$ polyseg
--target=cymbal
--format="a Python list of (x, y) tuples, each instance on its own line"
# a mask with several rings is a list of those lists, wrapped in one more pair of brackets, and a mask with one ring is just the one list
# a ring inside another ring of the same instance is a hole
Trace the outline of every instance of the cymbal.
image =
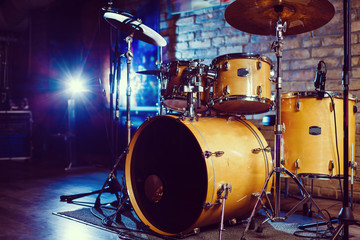
[(152, 70), (138, 71), (137, 73), (148, 75), (154, 75), (159, 77), (161, 73), (164, 73), (164, 71), (160, 69), (154, 69), (156, 70)]
[(287, 24), (285, 35), (293, 35), (311, 31), (321, 27), (330, 21), (333, 17), (335, 13), (334, 6), (327, 0), (236, 0), (227, 7), (225, 11), (225, 19), (232, 27), (245, 32), (260, 35), (276, 35), (276, 25), (279, 17), (281, 17), (282, 22)]
[(119, 13), (109, 12), (105, 12), (104, 15), (105, 20), (111, 24), (111, 25), (117, 29), (130, 35), (130, 34), (134, 33), (134, 38), (135, 38), (148, 43), (159, 46), (166, 46), (167, 44), (164, 38), (159, 34), (155, 31), (137, 20), (132, 19), (130, 16), (127, 16)]

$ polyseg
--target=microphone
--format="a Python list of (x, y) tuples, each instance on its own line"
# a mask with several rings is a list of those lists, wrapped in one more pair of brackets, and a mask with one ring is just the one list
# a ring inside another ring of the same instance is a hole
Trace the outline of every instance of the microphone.
[(326, 74), (327, 71), (325, 62), (322, 60), (320, 61), (319, 61), (315, 75), (314, 83), (315, 89), (319, 93), (320, 97), (323, 97), (324, 95), (325, 90)]

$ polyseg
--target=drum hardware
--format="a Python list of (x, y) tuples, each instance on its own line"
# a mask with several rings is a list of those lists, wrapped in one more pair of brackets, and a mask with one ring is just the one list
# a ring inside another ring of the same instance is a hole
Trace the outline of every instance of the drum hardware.
[(204, 157), (207, 158), (211, 157), (212, 156), (219, 157), (223, 155), (225, 153), (222, 151), (211, 152), (209, 151), (205, 151), (204, 153)]
[(237, 75), (237, 76), (242, 77), (248, 77), (249, 75), (249, 70), (245, 68), (240, 68), (239, 70), (238, 68)]
[(260, 70), (262, 65), (261, 61), (259, 60), (257, 64), (257, 70)]
[[(296, 159), (294, 166), (295, 164), (295, 167), (296, 171), (300, 168), (300, 159)], [(298, 172), (296, 172), (296, 173), (297, 173)]]
[(357, 162), (354, 161), (354, 144), (351, 144), (351, 161), (349, 163), (350, 168), (351, 166), (350, 182), (351, 186), (350, 193), (350, 206), (352, 210), (353, 208), (353, 190), (354, 176), (354, 172), (357, 168)]
[(262, 151), (265, 151), (270, 153), (271, 152), (271, 148), (272, 147), (268, 146), (265, 148), (260, 148), (252, 149), (253, 154), (254, 153), (258, 153)]
[(259, 98), (261, 98), (262, 88), (263, 87), (259, 86), (257, 88), (257, 93)]
[(219, 240), (221, 240), (222, 234), (222, 233), (225, 229), (224, 228), (224, 221), (225, 205), (225, 201), (227, 200), (229, 192), (231, 192), (231, 184), (227, 183), (223, 184), (222, 184), (221, 188), (218, 192), (218, 198), (221, 199), (221, 206), (222, 204), (221, 211), (221, 216), (219, 232)]
[(205, 76), (206, 76), (207, 66), (200, 63), (203, 60), (192, 60), (188, 61), (176, 61), (168, 63), (165, 68), (166, 69), (164, 82), (167, 82), (162, 90), (163, 100), (163, 105), (168, 108), (179, 112), (187, 117), (189, 116), (194, 117), (198, 112), (201, 113), (208, 110), (207, 103), (208, 91), (206, 87)]
[(229, 70), (230, 68), (230, 62), (229, 64), (228, 59), (226, 59), (226, 61), (223, 66), (224, 68), (224, 70)]
[(335, 161), (330, 160), (329, 163), (329, 171), (333, 171), (335, 167), (334, 162)]
[(228, 99), (227, 97), (230, 93), (230, 87), (227, 85), (226, 85), (223, 90), (223, 94), (226, 96), (224, 96), (227, 101)]
[[(281, 165), (281, 139), (283, 131), (281, 121), (280, 90), (282, 87), (282, 73), (281, 64), (283, 45), (283, 36), (287, 34), (290, 35), (311, 31), (324, 25), (331, 20), (335, 13), (335, 10), (332, 4), (326, 0), (318, 0), (310, 1), (305, 5), (300, 1), (286, 0), (279, 3), (278, 1), (258, 2), (243, 0), (239, 0), (230, 4), (225, 11), (225, 20), (232, 26), (240, 30), (250, 33), (262, 35), (275, 35), (277, 40), (272, 43), (271, 49), (275, 52), (277, 62), (276, 91), (275, 105), (276, 107), (276, 123), (274, 131), (275, 137), (275, 166), (269, 175), (266, 181), (262, 192), (259, 197), (243, 233), (242, 239), (245, 239), (245, 234), (248, 229), (257, 208), (259, 204), (264, 205), (261, 200), (265, 193), (264, 189), (267, 185), (270, 179), (274, 174), (275, 180), (274, 194), (275, 196), (275, 208), (268, 220), (277, 221), (284, 221), (292, 214), (293, 214), (300, 205), (308, 201), (313, 202), (313, 200), (296, 176)], [(300, 203), (293, 207), (285, 217), (280, 217), (280, 173), (288, 175), (294, 180), (303, 193), (303, 198)], [(327, 224), (329, 228), (333, 229), (330, 222), (325, 215), (320, 212), (322, 218), (327, 220)], [(239, 16), (244, 19), (239, 22)], [(319, 13), (320, 8), (325, 10)], [(320, 209), (314, 203), (318, 210)], [(275, 33), (272, 29), (276, 29)], [(306, 21), (303, 17), (306, 16)], [(317, 20), (319, 17), (323, 18)]]

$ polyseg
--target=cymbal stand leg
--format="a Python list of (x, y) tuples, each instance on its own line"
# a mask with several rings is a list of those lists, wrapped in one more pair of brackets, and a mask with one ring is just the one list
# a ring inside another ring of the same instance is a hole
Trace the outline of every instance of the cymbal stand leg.
[[(266, 196), (266, 190), (269, 182), (274, 173), (274, 170), (272, 170), (270, 174), (267, 177), (264, 185), (262, 190), (258, 196), (255, 206), (254, 206), (250, 216), (247, 224), (244, 231), (242, 236), (241, 239), (245, 239), (245, 235), (247, 231), (248, 231), (252, 220), (254, 216), (259, 205), (260, 203), (262, 206), (262, 199), (265, 193)], [(265, 211), (269, 218), (271, 218), (270, 214), (267, 212), (269, 211)]]
[[(122, 159), (126, 157), (128, 150), (126, 149), (118, 158), (112, 169), (104, 183), (96, 199), (94, 206), (95, 208), (99, 208), (101, 204), (100, 199), (102, 193), (106, 191), (106, 187), (109, 186), (109, 188), (114, 187), (114, 184), (117, 184), (117, 188), (120, 188), (118, 189), (110, 189), (109, 192), (115, 192), (116, 194), (117, 190), (120, 190), (122, 192), (126, 192), (126, 185), (125, 187), (121, 185), (117, 179), (116, 174), (116, 172), (120, 163)], [(116, 196), (118, 201), (119, 201), (118, 196), (117, 194)]]

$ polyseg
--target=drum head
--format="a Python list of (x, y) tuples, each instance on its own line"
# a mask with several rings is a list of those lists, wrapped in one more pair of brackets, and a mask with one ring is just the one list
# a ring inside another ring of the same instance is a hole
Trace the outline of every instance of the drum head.
[(243, 52), (245, 53), (231, 53), (219, 56), (214, 59), (213, 58), (212, 65), (215, 65), (219, 63), (220, 61), (228, 59), (228, 60), (233, 59), (258, 59), (268, 63), (271, 67), (272, 68), (273, 68), (273, 64), (271, 59), (265, 56), (258, 54), (253, 53), (249, 53)]
[(142, 213), (149, 222), (157, 228), (165, 232), (176, 234), (191, 226), (200, 216), (202, 209), (202, 205), (205, 201), (207, 188), (207, 169), (202, 151), (196, 139), (188, 128), (174, 118), (166, 117), (154, 118), (143, 128), (138, 130), (140, 134), (135, 136), (136, 142), (133, 149), (131, 161), (131, 180), (132, 190), (138, 206)]

